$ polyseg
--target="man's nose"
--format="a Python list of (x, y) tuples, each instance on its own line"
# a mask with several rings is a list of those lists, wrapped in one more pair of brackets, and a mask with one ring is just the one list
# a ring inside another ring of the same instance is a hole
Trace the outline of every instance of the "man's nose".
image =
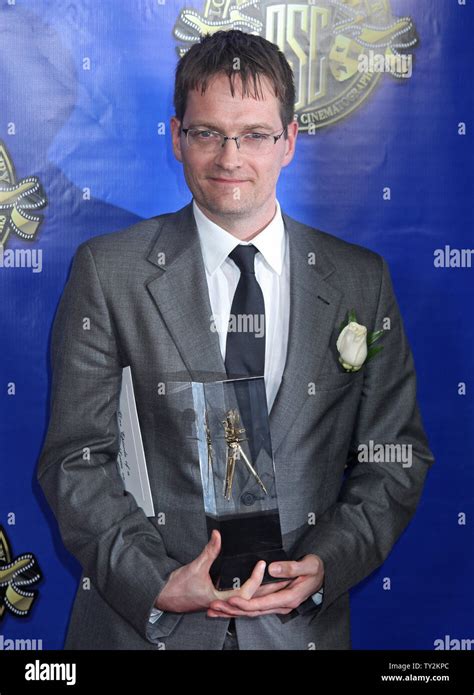
[(216, 162), (221, 166), (228, 168), (232, 168), (238, 166), (240, 166), (242, 157), (235, 140), (230, 139), (225, 141), (223, 146), (220, 146), (216, 155)]

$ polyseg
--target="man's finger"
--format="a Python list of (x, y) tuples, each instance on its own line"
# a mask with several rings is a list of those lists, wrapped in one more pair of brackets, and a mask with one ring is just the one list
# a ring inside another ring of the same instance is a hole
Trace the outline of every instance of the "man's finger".
[[(248, 599), (239, 596), (231, 597), (226, 603), (231, 606), (246, 611), (253, 611), (270, 610), (283, 607), (292, 609), (297, 607), (306, 597), (302, 593), (298, 586), (292, 586), (292, 587), (260, 597), (255, 597)], [(213, 606), (211, 603), (211, 607), (219, 608), (219, 606)]]
[(302, 560), (296, 561), (284, 561), (272, 562), (269, 566), (268, 570), (270, 575), (275, 577), (290, 578), (311, 574), (316, 575), (322, 568), (322, 564), (319, 558), (315, 555), (306, 555)]
[(236, 615), (236, 610), (238, 611), (237, 615), (242, 615), (243, 611), (234, 607), (229, 605), (227, 602), (217, 601), (212, 601), (209, 605), (208, 609), (217, 613), (222, 616), (227, 617), (231, 616)]
[(211, 534), (211, 537), (209, 541), (203, 549), (201, 553), (195, 560), (199, 565), (202, 568), (208, 571), (220, 552), (221, 548), (221, 537), (219, 532), (214, 529)]
[(235, 608), (232, 609), (232, 612), (228, 611), (227, 612), (221, 611), (214, 609), (208, 609), (207, 614), (208, 617), (226, 618), (233, 617), (257, 617), (262, 615), (279, 614), (288, 614), (292, 612), (293, 608), (289, 608), (279, 607), (281, 608), (262, 611), (245, 611)]
[(207, 612), (207, 616), (209, 617), (224, 618), (229, 618), (229, 615), (219, 611), (208, 608)]
[(263, 579), (265, 572), (266, 563), (263, 561), (259, 561), (255, 566), (249, 579), (238, 589), (223, 591), (214, 590), (216, 600), (224, 601), (231, 597), (239, 595), (247, 598), (251, 598), (259, 588)]
[(250, 599), (260, 587), (265, 573), (266, 563), (265, 561), (260, 561), (256, 563), (256, 564), (249, 579), (243, 584), (238, 592), (238, 594), (246, 599)]
[(279, 591), (287, 587), (294, 580), (288, 580), (286, 581), (274, 582), (266, 584), (262, 584), (256, 592), (255, 591), (254, 597), (263, 596)]
[(247, 599), (239, 595), (235, 595), (228, 598), (220, 597), (210, 602), (209, 608), (213, 610), (219, 611), (228, 616), (241, 615), (248, 615), (254, 611), (263, 611), (279, 609), (291, 611), (294, 608), (303, 600), (300, 596), (300, 592), (295, 592), (294, 586), (290, 589), (286, 589), (263, 596)]

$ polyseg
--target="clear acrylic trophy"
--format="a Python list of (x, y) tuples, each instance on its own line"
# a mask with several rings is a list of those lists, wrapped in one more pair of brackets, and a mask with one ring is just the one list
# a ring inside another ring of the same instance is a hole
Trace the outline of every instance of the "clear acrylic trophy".
[(210, 382), (191, 382), (194, 413), (194, 429), (198, 447), (205, 513), (209, 537), (213, 529), (219, 529), (222, 540), (222, 551), (210, 570), (215, 587), (221, 590), (238, 588), (250, 575), (258, 560), (266, 560), (267, 566), (263, 583), (282, 580), (269, 576), (268, 571), (269, 562), (288, 559), (283, 547), (282, 542), (265, 386), (263, 376)]

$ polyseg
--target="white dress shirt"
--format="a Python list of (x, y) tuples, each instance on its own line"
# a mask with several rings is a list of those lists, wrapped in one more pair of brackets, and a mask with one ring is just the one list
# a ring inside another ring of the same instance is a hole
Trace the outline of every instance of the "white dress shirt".
[(255, 257), (255, 275), (264, 297), (266, 330), (265, 341), (265, 369), (264, 376), (268, 408), (270, 412), (279, 387), (286, 360), (288, 340), (290, 300), (288, 242), (278, 200), (273, 218), (261, 232), (249, 241), (241, 241), (211, 220), (204, 214), (193, 198), (193, 210), (198, 230), (208, 286), (212, 315), (219, 337), (220, 348), (223, 360), (225, 360), (227, 333), (232, 302), (240, 277), (240, 269), (228, 256), (238, 244), (252, 244), (259, 250)]

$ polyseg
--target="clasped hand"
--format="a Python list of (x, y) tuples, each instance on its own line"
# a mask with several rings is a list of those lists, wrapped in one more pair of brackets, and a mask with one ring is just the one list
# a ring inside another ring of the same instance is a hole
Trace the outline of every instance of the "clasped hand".
[(240, 616), (253, 617), (275, 613), (288, 614), (321, 588), (324, 578), (324, 567), (321, 558), (314, 554), (310, 554), (297, 561), (282, 561), (274, 562), (269, 565), (269, 574), (275, 577), (282, 576), (285, 580), (262, 585), (266, 563), (262, 561), (257, 562), (250, 577), (240, 588), (226, 591), (219, 591), (214, 587), (209, 573), (211, 566), (221, 551), (221, 537), (218, 531), (214, 530), (208, 543), (198, 557), (190, 563), (173, 571), (164, 587), (155, 601), (155, 607), (163, 611), (180, 612), (189, 612), (206, 610), (208, 617), (236, 617)]

